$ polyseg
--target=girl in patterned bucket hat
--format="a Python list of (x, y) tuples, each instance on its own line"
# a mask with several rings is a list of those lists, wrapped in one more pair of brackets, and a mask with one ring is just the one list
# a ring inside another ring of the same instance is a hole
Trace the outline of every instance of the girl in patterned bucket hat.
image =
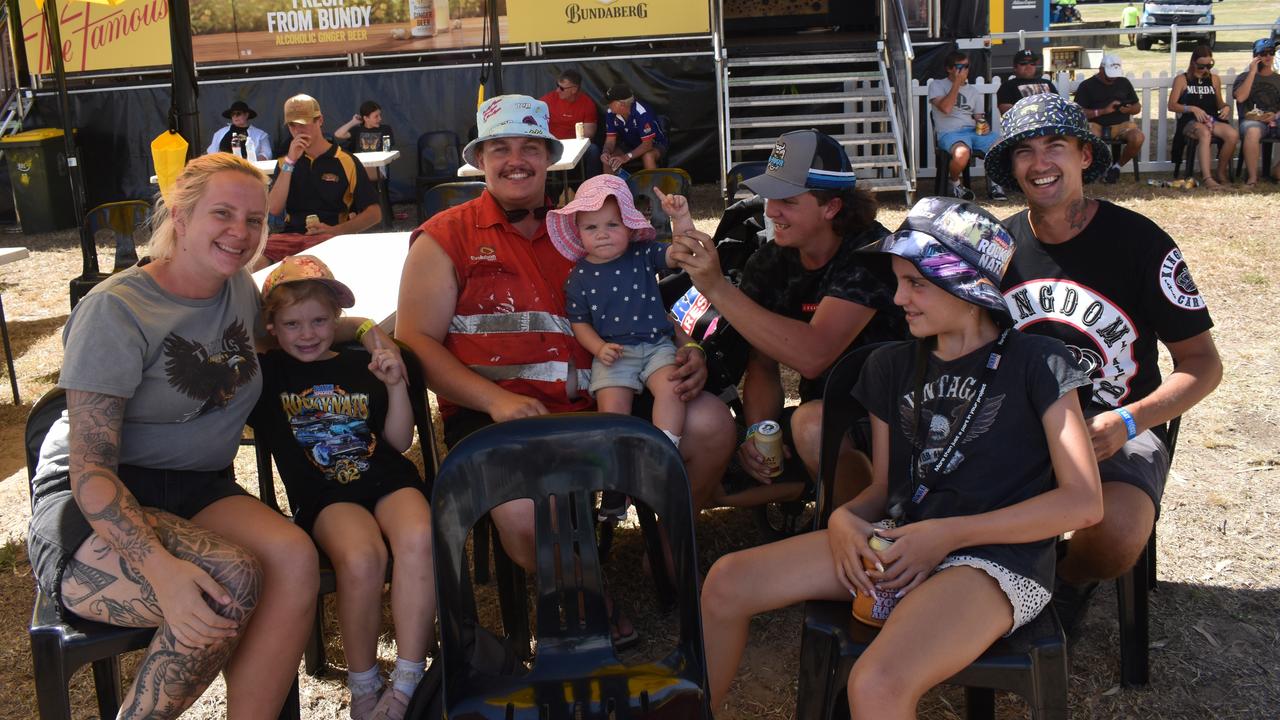
[(1032, 138), (1057, 135), (1075, 137), (1092, 147), (1092, 162), (1083, 172), (1083, 183), (1089, 183), (1101, 177), (1111, 165), (1111, 153), (1108, 144), (1090, 131), (1083, 110), (1076, 104), (1056, 94), (1041, 94), (1024, 98), (1015, 104), (1002, 118), (1002, 139), (988, 151), (985, 161), (985, 171), (988, 178), (1004, 187), (1021, 189), (1013, 175), (1011, 153), (1021, 141)]
[[(711, 702), (718, 707), (728, 692), (754, 615), (805, 600), (846, 600), (869, 595), (875, 602), (870, 616), (884, 625), (854, 666), (847, 682), (850, 707), (859, 716), (913, 717), (922, 694), (967, 666), (997, 640), (1041, 615), (1051, 599), (1057, 535), (1098, 522), (1102, 512), (1100, 481), (1076, 391), (1090, 381), (1061, 342), (997, 326), (999, 293), (989, 294), (987, 285), (999, 282), (1015, 246), (1000, 223), (973, 203), (930, 197), (916, 204), (898, 231), (864, 250), (891, 254), (898, 285), (894, 301), (904, 309), (915, 339), (881, 344), (867, 356), (850, 397), (870, 415), (873, 472), (870, 486), (831, 513), (828, 528), (725, 556), (709, 570), (701, 597)], [(902, 680), (883, 684), (881, 676)]]
[[(684, 425), (685, 407), (676, 391), (674, 329), (663, 304), (656, 277), (657, 271), (677, 266), (670, 256), (671, 245), (655, 242), (655, 229), (636, 208), (628, 183), (614, 175), (598, 175), (582, 184), (575, 199), (562, 209), (549, 211), (545, 222), (552, 244), (567, 258), (577, 262), (565, 284), (567, 314), (576, 339), (593, 357), (589, 390), (595, 397), (599, 411), (630, 414), (634, 395), (648, 387), (654, 397), (652, 422), (678, 446)], [(660, 195), (677, 234), (694, 228), (685, 197)], [(613, 520), (625, 514), (625, 498), (614, 493), (605, 493), (601, 507), (601, 520)]]

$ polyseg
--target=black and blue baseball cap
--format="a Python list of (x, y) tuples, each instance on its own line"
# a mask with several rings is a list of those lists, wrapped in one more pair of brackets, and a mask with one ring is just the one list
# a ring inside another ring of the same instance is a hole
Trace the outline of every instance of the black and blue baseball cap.
[(744, 181), (742, 186), (767, 199), (783, 199), (799, 195), (810, 190), (825, 190), (837, 192), (853, 188), (857, 179), (844, 148), (835, 140), (826, 134), (813, 129), (792, 131), (781, 135), (775, 142), (764, 174)]
[(1255, 41), (1252, 48), (1252, 53), (1255, 57), (1268, 51), (1275, 52), (1277, 47), (1276, 40), (1271, 38), (1263, 38)]

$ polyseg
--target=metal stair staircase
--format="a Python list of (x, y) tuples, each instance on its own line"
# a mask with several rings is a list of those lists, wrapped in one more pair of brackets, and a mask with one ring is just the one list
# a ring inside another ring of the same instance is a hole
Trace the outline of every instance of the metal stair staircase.
[(858, 171), (860, 186), (875, 192), (895, 191), (909, 193), (912, 186), (904, 170), (903, 133), (894, 117), (892, 92), (880, 51), (741, 57), (729, 56), (726, 63), (725, 102), (729, 140), (725, 145), (727, 168), (739, 162), (766, 159), (778, 135), (791, 129), (816, 128), (832, 136), (845, 147), (854, 168)]

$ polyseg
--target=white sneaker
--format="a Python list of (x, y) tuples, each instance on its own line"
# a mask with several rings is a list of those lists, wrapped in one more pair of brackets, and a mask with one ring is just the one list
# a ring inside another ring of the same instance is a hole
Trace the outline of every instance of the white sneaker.
[(964, 185), (962, 181), (953, 179), (950, 183), (950, 192), (952, 196), (963, 200), (970, 201), (974, 199), (974, 195), (972, 191)]

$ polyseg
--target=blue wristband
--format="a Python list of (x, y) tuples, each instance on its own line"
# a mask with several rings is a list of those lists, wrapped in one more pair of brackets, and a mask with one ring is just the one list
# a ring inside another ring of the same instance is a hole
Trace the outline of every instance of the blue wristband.
[(1127, 439), (1132, 440), (1137, 436), (1138, 431), (1135, 419), (1129, 411), (1122, 407), (1114, 408), (1114, 412), (1121, 416), (1125, 424), (1127, 435)]

